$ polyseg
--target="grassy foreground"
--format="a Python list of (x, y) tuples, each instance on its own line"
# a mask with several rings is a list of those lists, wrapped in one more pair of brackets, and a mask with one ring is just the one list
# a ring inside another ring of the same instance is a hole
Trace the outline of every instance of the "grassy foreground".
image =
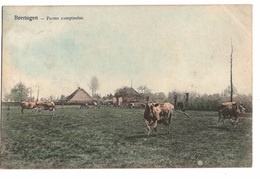
[(143, 115), (143, 109), (122, 109), (112, 108), (90, 109), (69, 108), (57, 110), (53, 117), (46, 110), (40, 115), (35, 115), (30, 111), (26, 111), (23, 115), (17, 108), (8, 110), (3, 108), (2, 113), (1, 149), (0, 168), (67, 168), (170, 168), (211, 167), (252, 167), (252, 119), (251, 114), (247, 114), (242, 119), (237, 128), (233, 128), (229, 123), (225, 126), (217, 123), (217, 112), (187, 111), (191, 118), (189, 118), (177, 113), (174, 117), (171, 126), (171, 133), (167, 134), (166, 126), (160, 125), (157, 132), (151, 134), (147, 139)]

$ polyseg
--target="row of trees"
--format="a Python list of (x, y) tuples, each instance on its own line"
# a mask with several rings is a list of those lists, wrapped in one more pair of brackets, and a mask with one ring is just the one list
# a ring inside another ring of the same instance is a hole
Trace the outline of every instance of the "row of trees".
[[(190, 92), (188, 102), (186, 99), (185, 92), (175, 91), (169, 92), (167, 97), (163, 92), (156, 93), (152, 93), (150, 89), (146, 86), (140, 86), (137, 90), (140, 96), (141, 103), (145, 103), (148, 96), (149, 101), (158, 102), (164, 102), (168, 101), (174, 104), (174, 97), (178, 96), (177, 97), (177, 101), (185, 102), (187, 109), (194, 110), (216, 110), (220, 104), (224, 101), (230, 101), (230, 96), (231, 90), (230, 86), (224, 90), (221, 94), (200, 94), (196, 92)], [(31, 89), (26, 87), (23, 83), (20, 82), (11, 89), (9, 94), (5, 93), (3, 97), (3, 101), (8, 102), (18, 102), (28, 100), (33, 101), (37, 99), (31, 95)], [(247, 111), (252, 111), (252, 95), (239, 94), (234, 86), (233, 88), (233, 100), (242, 102)], [(110, 93), (103, 97), (95, 93), (98, 88), (93, 88), (95, 92), (92, 93), (94, 98), (101, 101), (108, 99), (113, 99), (114, 95)], [(55, 98), (51, 96), (47, 99), (38, 99), (40, 100), (44, 100), (65, 101), (66, 97), (64, 94), (59, 97)], [(120, 88), (116, 90), (116, 94), (119, 92), (123, 94), (128, 93), (128, 90), (124, 90), (127, 88)], [(98, 84), (96, 79), (94, 84)]]
[[(213, 111), (217, 110), (219, 106), (222, 102), (229, 101), (230, 101), (230, 96), (229, 96), (225, 93), (224, 92), (220, 94), (199, 94), (195, 92), (191, 92), (190, 94), (189, 92), (189, 98), (187, 104), (185, 101), (185, 94), (183, 93), (178, 93), (178, 101), (180, 101), (185, 103), (187, 109), (192, 110), (209, 111)], [(237, 93), (235, 94), (233, 94), (233, 101), (237, 101), (241, 102), (246, 109), (247, 112), (252, 112), (252, 95), (239, 94)], [(168, 100), (169, 102), (174, 103), (174, 99), (172, 94), (177, 92), (173, 92), (169, 94)]]
[[(187, 97), (187, 92), (175, 91), (169, 92), (167, 97), (163, 92), (156, 93), (152, 93), (150, 89), (146, 86), (140, 86), (138, 89), (137, 87), (141, 100), (142, 103), (145, 103), (148, 98), (150, 102), (151, 101), (160, 103), (165, 102), (170, 102), (174, 104), (176, 98), (177, 102), (183, 102), (186, 106), (187, 109), (192, 110), (210, 111), (214, 111), (218, 109), (219, 105), (223, 102), (230, 101), (230, 98), (231, 90), (233, 94), (233, 97), (232, 95), (233, 101), (237, 101), (241, 102), (248, 112), (252, 112), (252, 95), (239, 94), (237, 89), (233, 86), (233, 91), (229, 85), (224, 91), (223, 89), (222, 93), (210, 94), (201, 94), (196, 92), (192, 92), (188, 93), (188, 100)], [(129, 92), (127, 91), (125, 87), (124, 87), (117, 89), (116, 92), (120, 92), (120, 94), (124, 94)]]
[[(12, 88), (11, 87), (10, 93), (5, 92), (5, 93), (3, 96), (3, 101), (8, 102), (16, 102), (25, 101), (46, 100), (57, 100), (64, 101), (66, 97), (63, 95), (59, 96), (61, 97), (56, 98), (52, 96), (48, 97), (50, 98), (46, 98), (36, 99), (38, 98), (38, 94), (36, 98), (33, 96), (32, 95), (32, 89), (27, 87), (21, 82), (17, 84)], [(92, 77), (89, 84), (88, 85), (92, 93), (92, 97), (99, 98), (101, 98), (99, 94), (97, 94), (97, 90), (99, 89), (100, 85), (97, 77), (96, 76), (92, 76)]]

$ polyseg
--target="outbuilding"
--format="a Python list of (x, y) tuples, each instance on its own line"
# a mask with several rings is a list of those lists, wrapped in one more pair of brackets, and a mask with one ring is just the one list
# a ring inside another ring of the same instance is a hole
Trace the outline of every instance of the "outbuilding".
[(76, 90), (70, 95), (66, 98), (66, 102), (64, 103), (69, 104), (76, 104), (74, 105), (81, 104), (92, 104), (93, 102), (93, 100), (91, 96), (83, 89), (79, 87), (78, 88), (77, 90)]

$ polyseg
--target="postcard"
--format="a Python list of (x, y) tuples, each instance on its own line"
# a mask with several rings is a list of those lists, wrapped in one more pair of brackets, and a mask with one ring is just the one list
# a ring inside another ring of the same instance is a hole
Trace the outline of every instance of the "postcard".
[(252, 132), (253, 115), (252, 105), (252, 5), (117, 5), (89, 6), (2, 6), (2, 55), (1, 146), (0, 169), (89, 169), (146, 168), (252, 168), (252, 152), (253, 141)]

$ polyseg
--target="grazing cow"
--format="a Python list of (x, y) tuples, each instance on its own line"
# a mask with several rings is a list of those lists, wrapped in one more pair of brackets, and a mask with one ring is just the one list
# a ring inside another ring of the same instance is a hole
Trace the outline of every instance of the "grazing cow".
[(131, 109), (135, 107), (134, 103), (130, 103), (127, 105), (129, 106), (127, 107)]
[(185, 106), (183, 102), (177, 102), (177, 109), (182, 111), (185, 112)]
[(55, 104), (54, 102), (46, 101), (39, 101), (41, 102), (37, 102), (36, 107), (37, 110), (40, 114), (42, 110), (48, 110), (52, 112), (52, 115), (54, 115), (55, 109), (56, 109)]
[(24, 101), (20, 103), (21, 111), (21, 113), (24, 113), (24, 111), (22, 110), (27, 109), (36, 109), (36, 103), (38, 102), (34, 101), (30, 102), (31, 101)]
[(152, 131), (156, 131), (157, 124), (159, 124), (163, 123), (163, 124), (168, 126), (168, 134), (170, 131), (170, 126), (172, 114), (173, 114), (174, 106), (170, 103), (157, 104), (150, 102), (148, 102), (145, 107), (144, 116), (148, 131), (148, 136)]
[(224, 120), (226, 119), (230, 119), (232, 123), (236, 125), (239, 122), (241, 114), (244, 113), (245, 113), (245, 109), (242, 105), (241, 103), (237, 102), (223, 102), (219, 108), (218, 114), (219, 116), (218, 122), (220, 122), (222, 121), (225, 126)]
[(100, 106), (98, 102), (97, 101), (93, 101), (92, 104), (95, 108), (100, 108)]
[(100, 108), (100, 106), (97, 101), (92, 101), (94, 102), (85, 103), (81, 104), (80, 109), (84, 107), (86, 107), (88, 109), (93, 107), (96, 108)]
[(80, 109), (83, 107), (89, 108), (89, 104), (87, 103), (83, 103), (85, 104), (81, 104)]

